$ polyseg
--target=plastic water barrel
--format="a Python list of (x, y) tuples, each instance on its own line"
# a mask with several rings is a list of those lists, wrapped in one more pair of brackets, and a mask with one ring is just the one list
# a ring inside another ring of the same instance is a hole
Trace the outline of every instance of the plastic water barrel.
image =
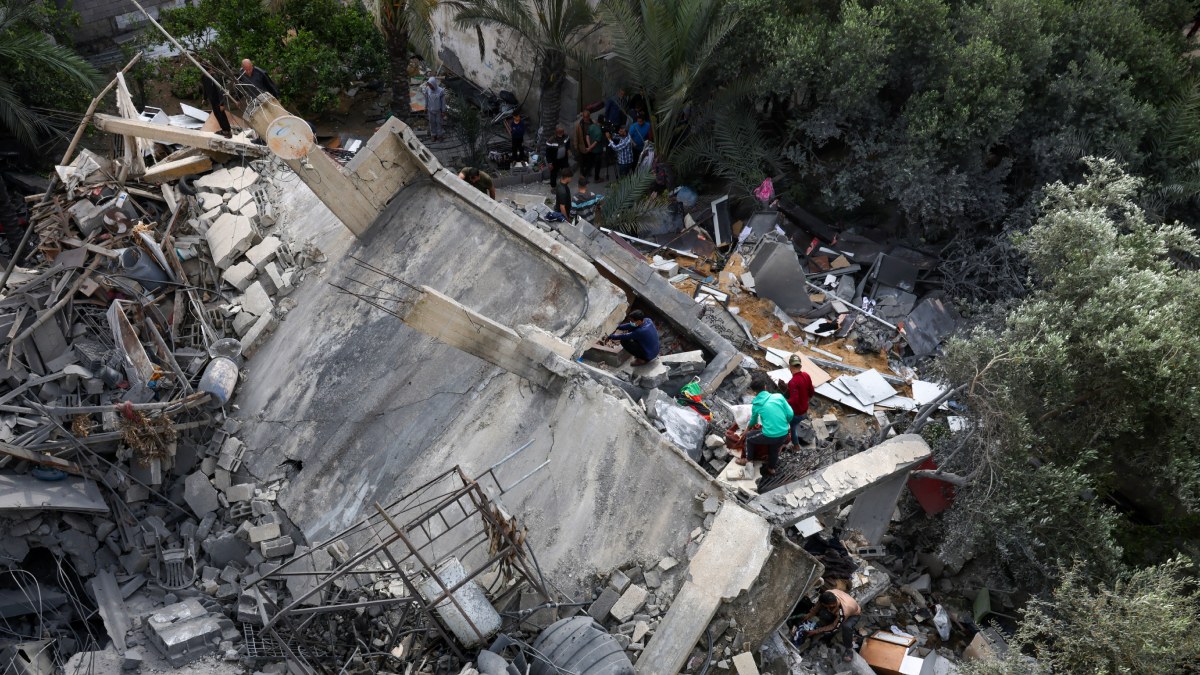
[(557, 621), (542, 632), (532, 645), (535, 651), (530, 675), (557, 675), (562, 672), (576, 673), (580, 675), (635, 675), (635, 670), (627, 655), (615, 638), (606, 632), (589, 616), (578, 616)]

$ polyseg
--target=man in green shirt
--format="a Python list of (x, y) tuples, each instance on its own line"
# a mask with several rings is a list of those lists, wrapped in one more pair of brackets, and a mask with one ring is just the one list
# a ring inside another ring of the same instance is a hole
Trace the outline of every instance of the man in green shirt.
[[(588, 143), (588, 151), (587, 160), (591, 165), (593, 172), (593, 181), (600, 181), (600, 170), (603, 162), (606, 145), (604, 141), (604, 135), (601, 127), (599, 123), (593, 120), (587, 129)], [(582, 168), (581, 173), (586, 175), (588, 169)]]
[(789, 440), (790, 423), (794, 413), (788, 401), (783, 395), (772, 392), (773, 384), (764, 372), (756, 372), (752, 375), (749, 390), (754, 396), (749, 424), (749, 429), (745, 437), (746, 457), (737, 460), (737, 464), (746, 464), (751, 453), (751, 446), (759, 446), (767, 451), (768, 458), (762, 472), (764, 477), (775, 476), (780, 448)]
[(459, 174), (459, 178), (467, 182), (482, 192), (489, 195), (493, 199), (497, 198), (492, 177), (488, 174), (474, 167), (464, 167)]

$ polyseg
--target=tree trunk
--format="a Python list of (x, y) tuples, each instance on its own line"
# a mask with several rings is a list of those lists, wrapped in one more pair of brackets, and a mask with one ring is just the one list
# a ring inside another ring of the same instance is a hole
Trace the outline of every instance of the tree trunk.
[(562, 87), (565, 80), (566, 70), (566, 59), (563, 53), (555, 51), (547, 51), (543, 56), (542, 64), (540, 68), (541, 88), (541, 98), (539, 104), (539, 124), (537, 138), (537, 148), (541, 148), (544, 141), (548, 138), (559, 121), (561, 106)]

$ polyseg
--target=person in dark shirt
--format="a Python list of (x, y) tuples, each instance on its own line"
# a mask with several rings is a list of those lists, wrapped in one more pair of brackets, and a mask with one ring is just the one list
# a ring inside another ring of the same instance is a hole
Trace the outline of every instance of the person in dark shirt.
[(511, 160), (514, 166), (520, 163), (527, 163), (528, 159), (523, 145), (524, 137), (526, 130), (526, 123), (520, 113), (514, 113), (512, 117), (505, 121), (505, 125), (510, 135), (511, 141)]
[(497, 198), (492, 177), (488, 174), (474, 167), (464, 167), (458, 176), (482, 192), (489, 195), (493, 199)]
[(568, 221), (571, 219), (572, 205), (572, 196), (570, 185), (573, 176), (573, 172), (569, 167), (562, 170), (558, 182), (555, 186), (555, 210), (562, 214)]
[(201, 72), (201, 86), (203, 95), (212, 109), (212, 113), (217, 121), (221, 130), (219, 133), (226, 138), (231, 138), (232, 134), (231, 124), (226, 113), (224, 92), (221, 86), (206, 73)]
[(635, 310), (628, 315), (629, 321), (616, 326), (618, 331), (609, 336), (608, 340), (619, 340), (623, 348), (635, 357), (632, 365), (644, 365), (657, 358), (660, 350), (659, 335), (654, 323), (639, 310)]
[(243, 92), (251, 99), (264, 92), (269, 93), (278, 100), (280, 96), (278, 88), (265, 70), (254, 65), (249, 58), (242, 60), (242, 69), (238, 78), (238, 85), (243, 88)]
[(787, 399), (793, 411), (794, 416), (791, 421), (791, 442), (800, 445), (799, 428), (802, 421), (806, 420), (810, 401), (815, 392), (811, 378), (807, 373), (803, 372), (803, 359), (797, 354), (792, 354), (789, 358), (789, 370), (792, 376), (787, 386)]
[(557, 125), (553, 134), (546, 143), (546, 159), (550, 166), (550, 181), (552, 185), (557, 184), (561, 172), (569, 167), (570, 159), (569, 153), (571, 145), (571, 140), (567, 135), (563, 126)]

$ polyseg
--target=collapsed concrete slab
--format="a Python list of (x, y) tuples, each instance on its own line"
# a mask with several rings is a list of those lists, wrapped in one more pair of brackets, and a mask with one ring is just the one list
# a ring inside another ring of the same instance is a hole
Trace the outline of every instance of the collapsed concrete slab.
[(930, 447), (918, 434), (904, 434), (887, 440), (872, 448), (820, 469), (802, 480), (758, 497), (749, 505), (777, 526), (787, 527), (823, 511), (855, 501), (849, 520), (850, 526), (863, 532), (870, 543), (877, 543), (885, 531), (908, 474), (931, 455)]
[(771, 526), (766, 520), (734, 503), (726, 502), (718, 512), (714, 523), (688, 568), (688, 578), (676, 597), (654, 636), (638, 660), (638, 672), (648, 675), (673, 675), (682, 671), (688, 656), (723, 601), (734, 598), (753, 585), (771, 553), (770, 536)]

